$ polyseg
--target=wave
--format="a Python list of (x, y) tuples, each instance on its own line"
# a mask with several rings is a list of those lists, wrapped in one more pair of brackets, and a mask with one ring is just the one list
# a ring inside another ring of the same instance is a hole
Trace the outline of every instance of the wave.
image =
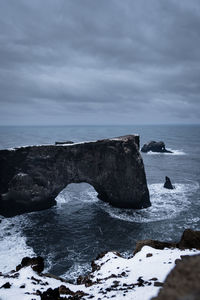
[(147, 153), (145, 154), (150, 155), (172, 155), (170, 156), (176, 155), (174, 156), (179, 155), (186, 155), (186, 153), (182, 150), (176, 150), (168, 148), (168, 150), (172, 151), (172, 153), (166, 153), (154, 152), (150, 151)]
[(79, 263), (80, 262), (73, 264), (73, 265), (68, 271), (61, 275), (61, 277), (69, 281), (70, 282), (76, 283), (77, 279), (80, 275), (84, 275), (84, 276), (91, 271), (91, 263)]
[(163, 183), (151, 184), (149, 186), (150, 197), (152, 206), (148, 208), (140, 210), (133, 210), (121, 209), (112, 207), (105, 203), (102, 204), (102, 208), (113, 218), (119, 219), (125, 221), (139, 223), (146, 223), (164, 220), (176, 218), (181, 212), (187, 210), (191, 204), (188, 198), (189, 195), (193, 193), (199, 189), (199, 183), (195, 182), (183, 184), (184, 183), (176, 183), (175, 186), (176, 188), (173, 190), (168, 190), (163, 187)]
[(98, 202), (99, 200), (97, 197), (97, 193), (94, 188), (90, 185), (85, 183), (80, 183), (78, 184), (71, 184), (61, 191), (55, 200), (56, 200), (58, 205), (60, 204), (61, 205), (64, 203), (68, 203), (72, 201), (80, 201), (86, 203), (91, 203)]
[(1, 220), (0, 243), (0, 270), (3, 274), (13, 269), (20, 263), (22, 258), (26, 256), (31, 256), (35, 255), (35, 254), (32, 248), (28, 247), (26, 243), (26, 239), (22, 234), (22, 229), (24, 224), (27, 220), (26, 219), (26, 215), (20, 215), (22, 216), (17, 216), (9, 219), (3, 218)]

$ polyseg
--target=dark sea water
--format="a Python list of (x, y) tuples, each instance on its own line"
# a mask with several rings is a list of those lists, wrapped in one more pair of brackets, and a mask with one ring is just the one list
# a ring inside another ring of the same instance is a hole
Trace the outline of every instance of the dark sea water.
[[(136, 133), (140, 135), (141, 145), (150, 140), (164, 140), (167, 149), (173, 150), (174, 154), (142, 154), (145, 167), (152, 205), (150, 208), (136, 211), (114, 208), (99, 200), (94, 189), (86, 183), (76, 184), (71, 184), (57, 196), (57, 206), (48, 210), (26, 214), (8, 219), (2, 217), (0, 236), (0, 271), (9, 270), (19, 263), (23, 256), (35, 254), (43, 256), (46, 261), (46, 270), (54, 274), (63, 276), (69, 279), (73, 279), (89, 270), (91, 261), (102, 251), (115, 250), (119, 251), (125, 255), (131, 254), (135, 246), (137, 240), (149, 238), (163, 240), (178, 240), (185, 228), (200, 230), (200, 152), (200, 126), (143, 126), (87, 126), (31, 127), (0, 127), (0, 149), (25, 145), (46, 144), (53, 143), (58, 140), (87, 141)], [(166, 175), (170, 177), (176, 188), (175, 190), (167, 190), (163, 188), (164, 179)]]

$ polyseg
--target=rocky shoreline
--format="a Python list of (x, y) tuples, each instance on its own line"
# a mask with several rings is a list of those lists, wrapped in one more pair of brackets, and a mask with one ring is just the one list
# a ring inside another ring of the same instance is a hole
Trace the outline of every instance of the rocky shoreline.
[(124, 299), (163, 300), (167, 299), (178, 300), (184, 299), (195, 300), (199, 299), (200, 291), (199, 285), (200, 271), (200, 231), (195, 231), (188, 229), (183, 232), (181, 239), (178, 243), (150, 240), (138, 241), (132, 257), (128, 258), (123, 258), (118, 252), (108, 252), (100, 255), (91, 263), (92, 271), (86, 276), (80, 276), (77, 280), (77, 284), (72, 284), (61, 278), (56, 277), (50, 274), (43, 273), (44, 267), (44, 261), (41, 257), (33, 258), (23, 258), (20, 265), (14, 270), (6, 274), (0, 273), (0, 299), (4, 300), (8, 299), (23, 300), (33, 299), (52, 300), (67, 299), (72, 300), (85, 299)]

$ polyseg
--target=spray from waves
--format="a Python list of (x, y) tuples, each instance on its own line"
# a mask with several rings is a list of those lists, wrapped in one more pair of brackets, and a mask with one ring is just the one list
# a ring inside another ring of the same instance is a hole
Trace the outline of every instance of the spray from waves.
[(5, 273), (13, 269), (20, 263), (22, 258), (25, 256), (33, 256), (34, 252), (32, 248), (28, 247), (26, 244), (26, 239), (22, 234), (22, 229), (25, 222), (27, 222), (26, 215), (22, 215), (7, 219), (2, 217), (1, 221), (0, 242), (0, 271), (4, 273)]
[(93, 203), (99, 201), (97, 197), (97, 193), (94, 188), (90, 185), (86, 183), (81, 183), (77, 184), (74, 183), (70, 184), (66, 187), (66, 188), (62, 190), (56, 198), (57, 204), (69, 203), (69, 202), (73, 201), (73, 203), (76, 201), (80, 201), (86, 203)]
[(75, 263), (68, 271), (63, 274), (62, 275), (61, 277), (73, 283), (76, 283), (77, 279), (80, 275), (87, 275), (91, 270), (91, 264), (89, 263)]
[(186, 154), (183, 150), (174, 150), (169, 148), (167, 149), (173, 152), (171, 153), (166, 153), (154, 152), (150, 151), (147, 153), (145, 154), (150, 155), (169, 155), (174, 156), (181, 155), (179, 156), (183, 155), (187, 155)]
[(111, 217), (130, 222), (141, 223), (146, 223), (164, 220), (175, 218), (179, 215), (181, 211), (187, 210), (191, 204), (188, 198), (189, 195), (195, 192), (199, 189), (199, 184), (196, 182), (190, 182), (192, 183), (181, 184), (179, 183), (175, 184), (176, 189), (172, 190), (165, 189), (163, 186), (163, 183), (151, 184), (149, 186), (150, 197), (152, 206), (146, 209), (138, 210), (131, 210), (115, 208), (110, 206), (106, 203), (102, 204), (102, 207)]

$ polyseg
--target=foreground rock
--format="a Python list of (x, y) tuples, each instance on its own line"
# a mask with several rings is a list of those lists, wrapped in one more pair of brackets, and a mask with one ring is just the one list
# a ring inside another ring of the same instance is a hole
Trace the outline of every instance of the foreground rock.
[(171, 182), (170, 178), (166, 176), (165, 179), (164, 188), (169, 189), (174, 189), (174, 187)]
[(153, 248), (161, 250), (167, 248), (177, 248), (182, 250), (187, 249), (195, 249), (193, 248), (200, 250), (200, 231), (195, 231), (191, 229), (185, 229), (183, 233), (179, 242), (166, 242), (148, 239), (146, 240), (142, 240), (137, 242), (136, 245), (134, 252), (134, 255), (140, 251), (145, 246), (153, 247)]
[(168, 153), (174, 153), (171, 151), (166, 149), (165, 146), (164, 142), (160, 141), (159, 142), (153, 141), (151, 141), (143, 145), (142, 149), (140, 150), (145, 153), (152, 151), (151, 152)]
[(160, 291), (158, 296), (152, 299), (153, 300), (199, 300), (200, 298), (200, 255), (193, 256), (188, 256), (182, 257), (182, 260), (178, 260), (174, 269), (170, 273), (167, 278), (162, 289)]
[[(200, 251), (196, 250), (200, 248), (200, 231), (194, 231), (189, 229), (184, 231), (180, 242), (176, 243), (171, 243), (149, 240), (139, 242), (140, 248), (135, 250), (135, 255), (128, 259), (115, 252), (108, 252), (98, 256), (98, 258), (91, 263), (92, 271), (86, 276), (80, 276), (77, 281), (77, 284), (72, 284), (63, 279), (36, 271), (41, 268), (41, 258), (24, 258), (20, 264), (21, 268), (6, 274), (0, 274), (0, 290), (1, 300), (29, 300), (33, 299), (50, 300), (58, 300), (62, 299), (75, 300), (101, 299), (132, 300), (149, 300), (156, 296), (160, 290), (160, 295), (165, 295), (165, 286), (170, 290), (167, 292), (168, 298), (158, 298), (158, 300), (163, 300), (167, 299), (174, 300), (197, 300), (196, 296), (198, 292), (200, 261), (199, 257)], [(172, 288), (177, 295), (183, 297), (176, 298), (170, 297)], [(166, 277), (169, 273), (177, 264), (177, 266), (172, 272), (164, 284)], [(189, 255), (194, 257), (184, 259)], [(178, 272), (175, 271), (178, 266)], [(164, 287), (162, 292), (161, 287)]]
[(113, 139), (109, 139), (91, 142), (60, 146), (51, 145), (45, 146), (37, 146), (23, 147), (12, 150), (0, 150), (0, 214), (7, 216), (12, 216), (26, 212), (35, 211), (48, 208), (56, 204), (55, 198), (68, 184), (84, 182), (91, 184), (98, 193), (100, 199), (118, 207), (139, 209), (150, 206), (149, 194), (147, 186), (143, 162), (139, 150), (139, 136), (130, 135)]

